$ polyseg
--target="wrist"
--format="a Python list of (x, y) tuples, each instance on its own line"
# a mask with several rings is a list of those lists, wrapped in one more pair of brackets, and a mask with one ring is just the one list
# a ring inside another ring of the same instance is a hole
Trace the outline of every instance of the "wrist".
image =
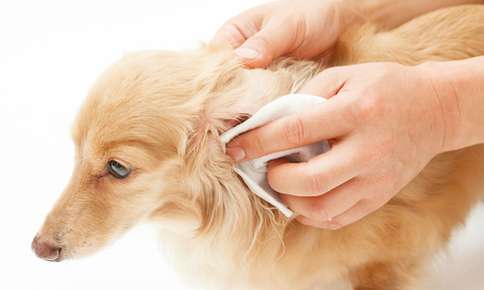
[(484, 87), (483, 83), (484, 71), (484, 57), (478, 57), (465, 60), (442, 62), (431, 62), (422, 64), (418, 66), (425, 71), (426, 78), (431, 84), (441, 109), (445, 129), (442, 150), (447, 151), (455, 150), (481, 143), (484, 143), (483, 117), (484, 107)]
[(481, 56), (462, 60), (449, 62), (443, 67), (445, 79), (452, 85), (459, 105), (461, 120), (458, 130), (460, 131), (456, 140), (456, 149), (484, 143), (484, 57)]
[(416, 66), (421, 72), (421, 78), (427, 83), (429, 90), (429, 97), (432, 104), (432, 110), (439, 121), (435, 129), (440, 130), (442, 135), (440, 153), (458, 149), (465, 146), (460, 145), (466, 143), (465, 139), (467, 134), (464, 134), (460, 98), (457, 92), (454, 76), (451, 72), (452, 62), (428, 62)]
[(400, 6), (403, 4), (390, 0), (382, 0), (378, 1), (370, 0), (340, 0), (341, 3), (345, 10), (346, 10), (350, 25), (355, 24), (359, 24), (367, 22), (371, 22), (380, 26), (384, 28), (390, 28), (394, 26), (387, 23), (392, 19), (401, 17), (394, 12), (399, 10), (401, 14), (403, 9), (397, 8), (396, 10), (396, 6)]

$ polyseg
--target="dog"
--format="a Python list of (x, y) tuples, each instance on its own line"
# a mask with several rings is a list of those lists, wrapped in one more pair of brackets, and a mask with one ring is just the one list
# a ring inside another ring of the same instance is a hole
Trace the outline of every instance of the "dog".
[(265, 69), (245, 69), (229, 48), (207, 45), (195, 51), (183, 52), (158, 51), (134, 53), (126, 56), (106, 70), (94, 85), (82, 107), (73, 128), (73, 137), (76, 147), (76, 163), (72, 178), (31, 245), (38, 256), (48, 261), (58, 261), (92, 254), (119, 237), (128, 229), (143, 221), (153, 221), (159, 226), (162, 239), (172, 250), (175, 267), (187, 276), (195, 277), (211, 289), (314, 289), (336, 279), (344, 279), (350, 282), (355, 290), (399, 290), (412, 288), (423, 274), (423, 264), (446, 245), (454, 229), (463, 225), (470, 210), (482, 197), (484, 186), (484, 144), (439, 155), (407, 186), (382, 208), (360, 221), (339, 230), (331, 231), (308, 227), (287, 218), (251, 192), (233, 171), (233, 161), (225, 155), (218, 137), (235, 122), (248, 117), (265, 104), (278, 97), (294, 91), (303, 83), (319, 72), (333, 66), (379, 61), (388, 61), (411, 65), (429, 61), (456, 60), (484, 54), (484, 6), (472, 5), (442, 9), (416, 18), (391, 31), (380, 31), (371, 24), (349, 30), (337, 45), (334, 53), (327, 62), (281, 58)]

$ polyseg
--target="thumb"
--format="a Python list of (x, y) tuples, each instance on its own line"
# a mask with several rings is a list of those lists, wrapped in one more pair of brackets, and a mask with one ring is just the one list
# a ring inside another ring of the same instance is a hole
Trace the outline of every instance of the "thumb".
[(281, 28), (286, 26), (274, 21), (271, 21), (258, 32), (246, 40), (240, 47), (235, 50), (236, 55), (243, 59), (244, 64), (253, 68), (266, 67), (276, 58), (290, 52), (291, 48), (298, 45), (294, 43), (295, 37), (295, 32), (290, 30), (283, 29)]

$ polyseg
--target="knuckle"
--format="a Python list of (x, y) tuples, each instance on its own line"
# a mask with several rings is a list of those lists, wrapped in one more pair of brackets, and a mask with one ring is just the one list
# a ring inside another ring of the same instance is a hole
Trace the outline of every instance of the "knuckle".
[(235, 26), (236, 26), (236, 18), (235, 17), (228, 20), (222, 25), (222, 29), (227, 28), (231, 28)]
[(231, 32), (238, 31), (238, 26), (236, 18), (232, 18), (227, 21), (222, 25), (221, 30), (225, 31), (227, 34), (227, 32)]
[(314, 195), (318, 194), (322, 194), (326, 192), (326, 188), (325, 184), (326, 184), (325, 180), (325, 176), (319, 172), (318, 172), (313, 171), (308, 174), (308, 186), (307, 190), (309, 194), (314, 194)]
[(243, 36), (240, 32), (236, 24), (232, 22), (228, 21), (217, 31), (215, 38), (216, 43), (227, 43), (235, 47), (240, 42), (243, 40)]
[(256, 34), (257, 30), (253, 22), (247, 19), (241, 19), (240, 16), (229, 21), (230, 25), (238, 31), (238, 33), (244, 37), (246, 37), (251, 34)]
[(375, 165), (382, 165), (384, 161), (384, 158), (391, 158), (395, 151), (395, 145), (399, 141), (392, 137), (387, 138), (381, 138), (376, 140), (372, 140), (371, 145), (368, 143), (365, 144), (368, 149), (361, 153), (362, 160), (369, 162), (377, 160), (379, 161), (373, 164)]
[(327, 211), (326, 211), (324, 203), (319, 200), (310, 203), (306, 209), (305, 213), (310, 219), (319, 223), (325, 223), (329, 221), (329, 217)]
[(292, 39), (290, 47), (287, 49), (293, 50), (300, 46), (304, 41), (306, 37), (306, 33), (307, 28), (306, 17), (300, 14), (289, 14), (279, 20), (281, 26), (287, 27), (288, 33)]
[(270, 61), (276, 57), (274, 49), (275, 45), (273, 40), (271, 39), (270, 38), (270, 34), (267, 30), (263, 30), (264, 34), (259, 34), (249, 38), (250, 42), (254, 44), (259, 49), (261, 54), (262, 54), (262, 57)]
[(359, 157), (357, 158), (363, 162), (368, 164), (367, 168), (369, 169), (373, 169), (374, 171), (375, 166), (381, 166), (381, 165), (374, 161), (379, 160), (383, 157), (387, 155), (386, 154), (385, 150), (378, 145), (371, 145), (361, 152)]
[(246, 148), (246, 153), (250, 159), (251, 158), (258, 157), (264, 155), (265, 151), (265, 147), (263, 142), (261, 138), (258, 134), (254, 134), (249, 138), (245, 141), (244, 148)]
[(301, 118), (300, 117), (296, 117), (296, 118), (289, 120), (285, 122), (284, 127), (285, 138), (289, 145), (294, 146), (302, 145), (306, 137), (305, 127), (303, 122)]
[(369, 97), (364, 97), (359, 99), (355, 104), (351, 113), (353, 114), (353, 118), (359, 121), (370, 119), (380, 112), (380, 107), (381, 103), (377, 97), (371, 96), (367, 96)]
[(357, 110), (355, 110), (355, 105), (351, 102), (344, 105), (341, 111), (341, 114), (342, 118), (348, 129), (352, 129), (356, 127), (359, 122), (359, 118)]

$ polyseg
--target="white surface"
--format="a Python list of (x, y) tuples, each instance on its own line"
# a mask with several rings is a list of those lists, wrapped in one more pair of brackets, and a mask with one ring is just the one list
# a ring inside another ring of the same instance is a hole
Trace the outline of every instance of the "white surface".
[[(172, 2), (158, 1), (0, 1), (0, 178), (2, 187), (0, 191), (0, 289), (67, 289), (72, 290), (83, 289), (157, 289), (180, 290), (182, 285), (157, 250), (158, 245), (152, 231), (147, 227), (142, 227), (130, 233), (110, 248), (91, 258), (54, 264), (39, 260), (30, 252), (30, 242), (46, 214), (68, 180), (73, 162), (73, 148), (70, 138), (70, 125), (82, 99), (92, 82), (105, 67), (126, 52), (141, 49), (175, 49), (196, 47), (199, 40), (208, 40), (219, 25), (230, 16), (259, 1), (196, 1), (180, 0)], [(484, 283), (483, 267), (484, 255), (484, 209), (481, 207), (465, 232), (460, 235), (453, 248), (454, 259), (444, 259), (433, 281), (444, 285), (438, 290), (482, 290)]]

